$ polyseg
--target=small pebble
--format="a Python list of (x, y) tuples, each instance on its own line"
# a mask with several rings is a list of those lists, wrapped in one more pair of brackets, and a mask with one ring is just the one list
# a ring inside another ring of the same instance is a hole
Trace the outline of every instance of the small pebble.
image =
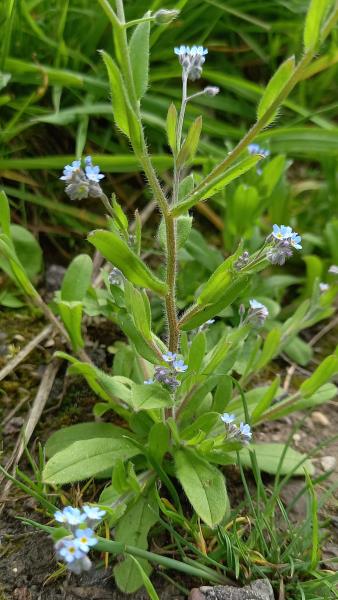
[(14, 335), (13, 339), (17, 341), (24, 342), (25, 340), (24, 336), (20, 335), (22, 334), (17, 334), (15, 335)]
[(328, 427), (330, 423), (329, 419), (323, 413), (318, 411), (314, 411), (311, 416), (313, 422), (324, 427)]
[(320, 461), (322, 466), (325, 471), (327, 471), (331, 470), (335, 468), (337, 463), (337, 459), (333, 456), (324, 456), (326, 457), (322, 457)]

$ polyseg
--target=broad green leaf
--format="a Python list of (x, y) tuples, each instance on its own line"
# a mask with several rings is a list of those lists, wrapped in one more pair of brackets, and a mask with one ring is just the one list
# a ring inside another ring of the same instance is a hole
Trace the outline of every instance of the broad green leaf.
[(267, 196), (271, 195), (282, 175), (286, 166), (286, 159), (285, 155), (280, 155), (273, 158), (265, 165), (261, 176), (261, 180), (265, 190)]
[(201, 431), (207, 434), (211, 431), (218, 425), (222, 424), (219, 413), (215, 412), (208, 412), (210, 413), (205, 413), (197, 418), (194, 422), (183, 430), (180, 435), (183, 439), (187, 440), (191, 438)]
[(61, 300), (57, 302), (57, 307), (63, 323), (70, 337), (72, 344), (73, 349), (75, 352), (84, 346), (84, 342), (82, 336), (81, 330), (83, 306), (82, 302), (66, 302)]
[(10, 226), (10, 236), (14, 245), (15, 251), (18, 258), (25, 271), (26, 275), (31, 279), (32, 279), (39, 274), (42, 268), (42, 251), (39, 244), (30, 231), (25, 228), (15, 224)]
[[(148, 85), (149, 59), (149, 46), (150, 24), (150, 20), (137, 25), (134, 30), (129, 43), (130, 59), (132, 69), (133, 77), (137, 99), (141, 99), (144, 95), (147, 89)], [(146, 13), (145, 17), (149, 16), (150, 13)]]
[(184, 213), (198, 202), (210, 198), (219, 191), (224, 189), (228, 184), (236, 179), (255, 166), (262, 157), (258, 155), (254, 155), (247, 157), (228, 169), (206, 185), (201, 182), (195, 189), (192, 194), (179, 203), (173, 208), (172, 213), (175, 217)]
[(130, 389), (132, 382), (130, 379), (120, 376), (111, 376), (93, 365), (84, 362), (76, 361), (68, 370), (69, 374), (79, 374), (85, 377), (91, 388), (100, 396), (104, 399), (107, 400), (118, 398), (127, 403), (130, 403), (131, 393)]
[(143, 290), (141, 291), (138, 290), (127, 281), (125, 284), (125, 297), (127, 310), (132, 314), (135, 325), (136, 328), (145, 339), (146, 340), (152, 340), (151, 327), (151, 317), (149, 301), (147, 296)]
[(131, 401), (130, 402), (135, 411), (156, 409), (159, 408), (165, 408), (172, 405), (173, 401), (170, 393), (157, 383), (152, 384), (134, 384), (132, 387)]
[(38, 294), (34, 287), (31, 283), (26, 273), (17, 256), (10, 238), (4, 234), (0, 234), (0, 255), (3, 255), (8, 261), (9, 265), (8, 272), (6, 268), (6, 270), (9, 274), (16, 282), (21, 289), (30, 297), (36, 297)]
[[(259, 103), (257, 111), (257, 117), (259, 121), (262, 118), (270, 107), (275, 101), (286, 84), (292, 76), (295, 66), (295, 59), (293, 55), (279, 66), (276, 72), (270, 80)], [(269, 119), (268, 123), (270, 123), (275, 117), (277, 110)]]
[(136, 328), (133, 320), (129, 314), (125, 313), (119, 313), (117, 316), (117, 321), (120, 327), (124, 333), (129, 339), (135, 347), (138, 353), (145, 359), (153, 364), (158, 364), (159, 358), (158, 352), (156, 352), (154, 343), (146, 340), (144, 338), (139, 332)]
[(209, 305), (207, 304), (218, 302), (227, 289), (240, 275), (233, 269), (233, 265), (241, 254), (244, 246), (241, 243), (235, 253), (226, 259), (214, 272), (205, 284), (201, 292), (197, 298), (196, 303), (200, 305)]
[(260, 203), (260, 200), (257, 188), (253, 186), (249, 186), (245, 184), (238, 185), (231, 203), (229, 203), (229, 225), (236, 235), (241, 238), (245, 236), (248, 237), (248, 231), (250, 232), (254, 226), (258, 208)]
[(184, 164), (187, 160), (191, 160), (194, 156), (197, 150), (198, 145), (202, 128), (202, 117), (200, 116), (195, 119), (195, 120), (190, 127), (186, 138), (183, 143), (178, 155), (177, 160), (178, 165)]
[(168, 110), (166, 123), (167, 135), (168, 143), (174, 155), (176, 151), (176, 138), (177, 116), (177, 110), (174, 104), (172, 102)]
[[(192, 225), (192, 217), (188, 215), (180, 215), (176, 220), (176, 240), (177, 250), (183, 247), (188, 239), (191, 231)], [(158, 231), (158, 238), (162, 248), (166, 249), (166, 237), (165, 224), (162, 218)]]
[(283, 350), (291, 360), (302, 366), (306, 366), (312, 358), (313, 354), (313, 350), (311, 346), (300, 338), (299, 336), (295, 336), (295, 337), (287, 341)]
[(175, 453), (176, 474), (183, 488), (188, 499), (199, 517), (209, 526), (213, 528), (222, 521), (229, 507), (229, 502), (226, 489), (224, 476), (218, 469), (197, 455), (194, 451), (186, 450), (180, 450)]
[(128, 108), (126, 102), (124, 90), (124, 83), (120, 72), (116, 64), (109, 54), (103, 50), (100, 50), (101, 54), (107, 70), (109, 79), (114, 119), (119, 129), (130, 138), (130, 134), (128, 118)]
[(151, 429), (149, 433), (148, 440), (148, 450), (151, 457), (155, 459), (158, 463), (162, 462), (163, 457), (169, 449), (171, 444), (169, 430), (166, 424), (160, 422), (154, 424)]
[(91, 282), (92, 270), (92, 260), (87, 254), (80, 254), (74, 258), (68, 267), (62, 282), (61, 291), (61, 299), (64, 301), (71, 302), (76, 301), (81, 302), (84, 298)]
[(131, 441), (123, 438), (114, 439), (100, 438), (93, 438), (89, 440), (82, 440), (74, 442), (61, 451), (56, 453), (47, 463), (43, 471), (43, 479), (45, 483), (53, 484), (53, 485), (70, 483), (87, 479), (97, 476), (110, 469), (112, 470), (117, 459), (127, 460), (140, 452)]
[(2, 189), (0, 192), (0, 225), (2, 229), (2, 232), (9, 237), (11, 237), (10, 228), (10, 212), (9, 203), (6, 195), (4, 191)]
[[(307, 459), (305, 459), (305, 455), (298, 452), (291, 448), (287, 448), (283, 461), (281, 465), (279, 465), (282, 454), (285, 452), (285, 445), (277, 443), (262, 443), (260, 444), (252, 444), (247, 448), (242, 449), (239, 454), (240, 460), (242, 465), (249, 468), (251, 467), (250, 450), (254, 450), (256, 455), (258, 465), (261, 470), (271, 474), (276, 474), (278, 471), (280, 475), (286, 475), (292, 472), (295, 476), (300, 475), (304, 475), (304, 469), (311, 474), (315, 473), (312, 463)], [(304, 459), (300, 466), (297, 465)]]
[(167, 288), (166, 284), (155, 276), (139, 257), (130, 249), (126, 242), (121, 239), (117, 234), (111, 231), (101, 230), (97, 230), (89, 234), (88, 241), (92, 244), (99, 250), (104, 257), (121, 270), (127, 279), (136, 285), (148, 288), (163, 296), (165, 295)]
[(122, 439), (126, 435), (130, 436), (132, 434), (127, 430), (109, 423), (91, 422), (87, 423), (82, 423), (63, 428), (57, 431), (50, 436), (46, 444), (45, 449), (47, 457), (50, 458), (59, 452), (65, 449), (73, 443), (79, 441), (89, 440), (95, 438)]
[[(130, 545), (141, 549), (146, 550), (148, 546), (147, 538), (150, 530), (156, 523), (158, 519), (158, 506), (152, 490), (146, 495), (139, 497), (135, 504), (129, 507), (126, 512), (119, 521), (115, 529), (114, 536), (115, 541)], [(123, 561), (117, 564), (114, 568), (114, 575), (116, 583), (121, 590), (126, 593), (133, 593), (142, 586), (144, 582), (143, 577), (135, 563), (130, 557), (126, 557)], [(148, 561), (141, 559), (140, 564), (147, 577), (150, 573), (152, 568)]]
[(320, 34), (320, 29), (322, 21), (327, 9), (332, 2), (332, 0), (311, 0), (307, 13), (305, 22), (304, 31), (304, 47), (305, 51), (314, 48), (318, 45)]
[(338, 356), (332, 355), (326, 357), (313, 373), (310, 378), (303, 382), (299, 389), (300, 393), (306, 398), (313, 395), (320, 387), (328, 382), (338, 371)]

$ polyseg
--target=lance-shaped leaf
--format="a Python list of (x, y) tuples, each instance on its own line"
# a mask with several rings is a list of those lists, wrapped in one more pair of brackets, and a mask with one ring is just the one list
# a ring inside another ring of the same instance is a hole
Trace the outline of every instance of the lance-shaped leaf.
[(178, 165), (182, 165), (188, 160), (192, 159), (196, 152), (198, 145), (202, 127), (202, 116), (198, 116), (195, 120), (190, 127), (186, 138), (180, 150), (178, 155), (177, 160)]
[(199, 201), (206, 200), (225, 188), (230, 183), (248, 171), (262, 159), (262, 156), (258, 155), (253, 155), (245, 158), (212, 180), (203, 185), (203, 181), (195, 188), (194, 192), (175, 206), (172, 211), (173, 216), (177, 216), (185, 212)]
[(174, 104), (172, 102), (168, 110), (166, 123), (167, 135), (168, 143), (174, 155), (176, 151), (176, 138), (177, 116), (177, 110)]
[(3, 233), (9, 237), (10, 237), (10, 212), (9, 203), (6, 195), (4, 191), (2, 189), (0, 192), (0, 225)]
[[(270, 80), (259, 103), (257, 111), (257, 118), (261, 119), (276, 99), (289, 79), (292, 75), (295, 67), (295, 59), (293, 55), (279, 66), (276, 72)], [(277, 109), (269, 119), (268, 123), (270, 123), (275, 117)]]
[(34, 287), (31, 283), (26, 273), (24, 268), (19, 259), (16, 253), (13, 245), (11, 240), (8, 236), (4, 234), (0, 234), (0, 256), (1, 254), (8, 260), (8, 267), (9, 275), (15, 280), (18, 285), (24, 292), (26, 294), (31, 297), (37, 297), (38, 294)]
[(123, 133), (130, 137), (128, 118), (128, 110), (125, 98), (124, 87), (124, 83), (120, 71), (111, 56), (103, 50), (100, 51), (107, 70), (109, 79), (111, 95), (113, 113), (116, 124)]
[(89, 440), (95, 438), (102, 438), (107, 439), (118, 438), (122, 438), (126, 435), (131, 436), (132, 434), (127, 430), (110, 423), (96, 422), (91, 422), (81, 423), (60, 429), (54, 433), (49, 437), (45, 447), (45, 451), (48, 458), (65, 449), (69, 446), (77, 441), (83, 440)]
[(328, 8), (332, 4), (332, 0), (311, 0), (307, 13), (305, 22), (304, 33), (304, 46), (305, 52), (312, 48), (316, 48), (318, 44), (320, 36), (320, 29), (323, 18)]
[[(176, 220), (176, 246), (178, 250), (183, 247), (188, 239), (191, 231), (192, 225), (192, 217), (188, 215), (180, 215)], [(158, 231), (158, 238), (162, 248), (166, 249), (166, 237), (165, 224), (162, 218)]]
[(55, 485), (75, 482), (98, 476), (108, 470), (113, 469), (114, 465), (117, 460), (126, 460), (138, 454), (139, 450), (132, 441), (120, 436), (109, 439), (105, 438), (95, 438), (88, 440), (82, 440), (74, 442), (61, 451), (56, 453), (47, 463), (43, 471), (43, 479), (45, 483), (49, 483)]
[(285, 453), (285, 444), (271, 443), (250, 444), (250, 446), (240, 451), (239, 456), (242, 465), (251, 468), (250, 450), (254, 450), (259, 468), (263, 471), (272, 474), (280, 473), (280, 475), (285, 475), (292, 473), (293, 475), (304, 476), (304, 469), (311, 474), (315, 473), (312, 463), (307, 459), (305, 455), (298, 452), (289, 447)]
[(69, 302), (81, 302), (84, 298), (91, 282), (92, 268), (92, 260), (87, 254), (81, 254), (73, 259), (68, 268), (63, 279), (61, 289), (61, 300)]
[(196, 302), (200, 305), (205, 305), (219, 301), (229, 285), (241, 276), (233, 269), (233, 265), (241, 254), (244, 246), (240, 244), (235, 254), (229, 257), (219, 266), (206, 283), (198, 297)]
[(309, 379), (302, 383), (299, 390), (302, 395), (306, 398), (313, 395), (320, 387), (328, 382), (338, 371), (338, 356), (330, 355), (324, 359), (314, 372)]
[(229, 503), (223, 474), (215, 467), (197, 455), (194, 451), (188, 450), (180, 450), (175, 453), (175, 458), (176, 474), (189, 500), (197, 514), (207, 525), (213, 528), (222, 521), (229, 507)]
[(173, 401), (170, 393), (157, 383), (148, 385), (140, 384), (136, 384), (132, 385), (131, 404), (135, 411), (148, 410), (161, 408), (165, 408), (172, 405)]
[[(132, 34), (129, 45), (130, 57), (134, 83), (137, 99), (143, 98), (148, 86), (149, 60), (149, 46), (150, 20), (137, 25)], [(146, 13), (145, 17), (149, 16), (151, 13)]]
[(70, 337), (73, 349), (75, 352), (84, 346), (84, 342), (82, 336), (81, 329), (83, 306), (82, 302), (68, 302), (59, 300), (57, 303), (59, 313), (61, 317), (63, 323)]
[(104, 257), (121, 270), (127, 279), (136, 285), (150, 289), (162, 296), (166, 294), (167, 288), (166, 284), (155, 276), (144, 263), (115, 232), (103, 230), (97, 230), (89, 234), (88, 240), (92, 244), (99, 250)]

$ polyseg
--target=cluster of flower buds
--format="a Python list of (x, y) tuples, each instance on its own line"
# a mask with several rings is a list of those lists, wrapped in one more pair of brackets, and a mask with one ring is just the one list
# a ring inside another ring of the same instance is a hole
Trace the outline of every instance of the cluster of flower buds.
[(250, 144), (247, 149), (248, 149), (249, 153), (253, 155), (257, 154), (265, 158), (269, 156), (270, 155), (270, 151), (266, 149), (260, 147), (258, 144), (254, 143), (252, 144)]
[(167, 366), (163, 366), (159, 365), (155, 367), (154, 379), (149, 379), (143, 382), (146, 384), (151, 384), (156, 381), (168, 387), (171, 391), (175, 391), (178, 386), (180, 385), (180, 381), (177, 379), (177, 375), (185, 372), (189, 367), (183, 363), (185, 362), (181, 359), (177, 359), (177, 354), (169, 351), (162, 355), (163, 360), (169, 365)]
[(97, 542), (97, 537), (95, 536), (94, 529), (100, 522), (105, 514), (105, 511), (95, 506), (86, 505), (81, 509), (75, 508), (68, 506), (62, 510), (55, 511), (54, 519), (63, 526), (69, 530), (69, 535), (58, 540), (54, 545), (57, 556), (65, 562), (69, 570), (76, 574), (80, 574), (84, 571), (88, 571), (91, 567), (91, 562), (87, 555), (91, 547), (95, 546)]
[(87, 156), (85, 159), (85, 167), (82, 169), (80, 160), (73, 161), (71, 165), (64, 166), (63, 175), (59, 178), (66, 183), (65, 191), (71, 200), (79, 200), (91, 197), (100, 197), (102, 194), (102, 190), (100, 186), (100, 180), (105, 177), (100, 172), (100, 167), (93, 165), (91, 156)]
[(267, 307), (263, 304), (254, 299), (249, 300), (250, 307), (247, 316), (247, 321), (257, 326), (262, 327), (269, 314)]
[[(201, 46), (193, 46), (191, 47), (182, 45), (174, 49), (175, 54), (178, 56), (181, 66), (182, 64), (183, 72), (189, 79), (193, 81), (200, 78), (202, 73), (202, 68), (205, 61), (205, 56), (209, 51)], [(217, 88), (209, 88), (214, 90), (210, 95), (215, 95), (215, 89)]]
[(269, 261), (273, 264), (284, 265), (287, 259), (291, 257), (293, 253), (293, 248), (298, 250), (302, 248), (301, 243), (301, 236), (294, 232), (290, 226), (285, 226), (283, 225), (279, 226), (274, 224), (272, 233), (267, 237), (267, 242), (271, 242), (271, 246), (268, 248), (266, 256)]
[(251, 441), (252, 435), (250, 425), (242, 422), (237, 426), (234, 422), (237, 417), (233, 414), (225, 413), (220, 417), (226, 427), (227, 433), (227, 439), (239, 441), (246, 445)]
[(245, 267), (248, 263), (250, 258), (250, 255), (248, 251), (244, 251), (242, 255), (238, 257), (238, 258), (233, 265), (235, 269), (239, 271), (240, 270)]
[(113, 268), (108, 275), (108, 280), (109, 284), (118, 286), (122, 284), (123, 282), (123, 274), (117, 267), (113, 267)]

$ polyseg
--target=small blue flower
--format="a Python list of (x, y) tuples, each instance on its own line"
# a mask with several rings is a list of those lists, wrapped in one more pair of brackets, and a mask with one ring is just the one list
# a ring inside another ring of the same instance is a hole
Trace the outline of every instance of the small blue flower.
[(206, 321), (207, 326), (208, 325), (212, 325), (211, 324), (215, 323), (215, 319), (210, 319)]
[(59, 178), (62, 180), (68, 181), (72, 178), (73, 172), (79, 170), (81, 167), (81, 161), (77, 160), (74, 160), (71, 165), (67, 165), (64, 167), (63, 174), (64, 175)]
[(89, 528), (85, 529), (77, 529), (75, 533), (76, 538), (75, 541), (76, 544), (81, 551), (86, 553), (89, 552), (90, 547), (96, 545), (98, 541), (94, 534), (93, 530)]
[(241, 435), (246, 438), (251, 439), (252, 435), (251, 429), (249, 424), (245, 424), (241, 422), (239, 428)]
[(232, 424), (235, 420), (235, 418), (236, 418), (234, 414), (224, 413), (225, 414), (221, 415), (221, 419), (224, 423), (228, 425)]
[(323, 293), (329, 290), (329, 285), (326, 283), (323, 282), (319, 283), (319, 288), (321, 293)]
[(72, 526), (79, 525), (85, 521), (86, 519), (86, 515), (81, 512), (78, 508), (75, 508), (68, 506), (62, 510), (65, 520), (61, 522), (63, 522), (68, 524)]
[(85, 505), (81, 508), (85, 514), (87, 518), (93, 521), (98, 521), (102, 520), (102, 519), (106, 513), (106, 511), (96, 506)]
[(292, 232), (290, 239), (291, 246), (297, 250), (302, 249), (302, 245), (300, 244), (301, 240), (301, 236), (296, 233), (297, 232)]
[(270, 155), (270, 151), (266, 149), (261, 148), (259, 145), (260, 144), (253, 143), (248, 146), (248, 149), (249, 153), (253, 155), (258, 154), (264, 157), (265, 158)]
[(272, 234), (276, 239), (281, 240), (290, 239), (293, 233), (291, 228), (292, 227), (283, 225), (279, 226), (275, 224), (274, 223)]
[(197, 46), (195, 45), (191, 47), (182, 45), (180, 47), (176, 47), (175, 46), (174, 51), (176, 55), (181, 56), (187, 55), (193, 57), (197, 55), (202, 56), (208, 54), (208, 50), (202, 46)]
[(162, 357), (164, 361), (169, 363), (174, 361), (176, 358), (177, 354), (170, 351), (166, 352), (168, 353), (162, 354)]
[(178, 372), (185, 372), (188, 368), (188, 366), (184, 364), (184, 361), (182, 360), (175, 360), (173, 363), (174, 369)]
[(150, 385), (154, 383), (154, 380), (150, 378), (151, 379), (146, 380), (145, 379), (143, 383), (146, 385)]
[(85, 168), (85, 172), (88, 179), (89, 180), (98, 183), (103, 177), (104, 179), (104, 175), (100, 173), (100, 169), (99, 166), (86, 166)]
[(62, 539), (57, 546), (57, 551), (59, 556), (68, 563), (72, 563), (74, 561), (83, 558), (84, 552), (80, 548), (77, 540), (73, 539), (69, 540), (70, 539)]
[(254, 310), (259, 310), (263, 309), (267, 310), (265, 305), (254, 299), (252, 299), (249, 301), (250, 307)]

